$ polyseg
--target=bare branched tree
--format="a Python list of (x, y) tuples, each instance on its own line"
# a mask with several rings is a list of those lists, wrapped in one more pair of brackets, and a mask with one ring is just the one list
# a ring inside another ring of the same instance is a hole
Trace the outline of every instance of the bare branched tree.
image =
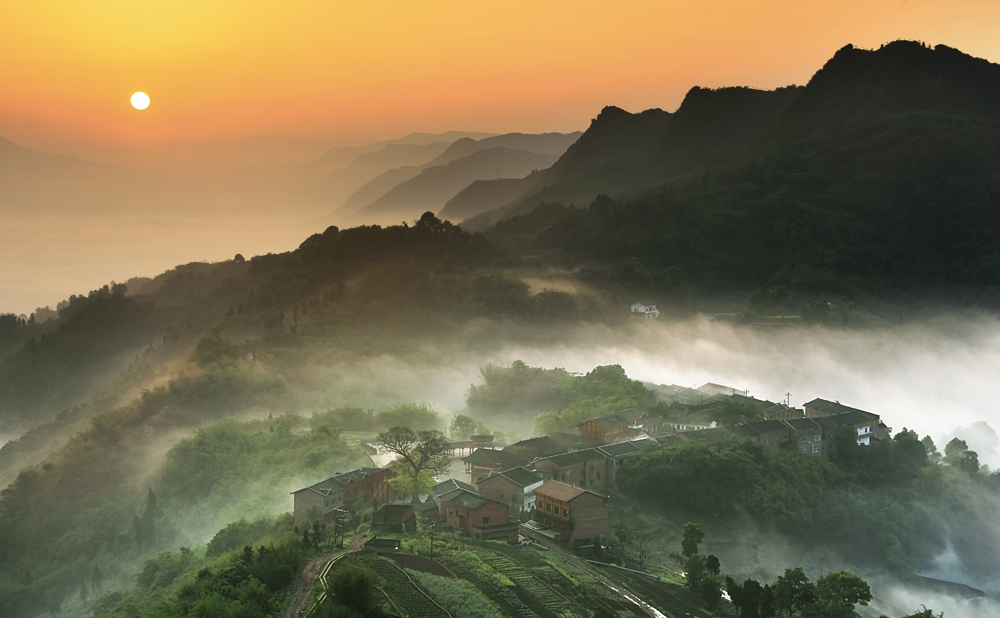
[(414, 431), (408, 427), (392, 427), (388, 431), (380, 433), (376, 440), (376, 444), (385, 450), (398, 455), (396, 470), (408, 477), (406, 486), (411, 488), (411, 499), (415, 504), (419, 499), (419, 494), (427, 489), (428, 479), (432, 476), (446, 473), (450, 465), (450, 447), (443, 433), (436, 430)]

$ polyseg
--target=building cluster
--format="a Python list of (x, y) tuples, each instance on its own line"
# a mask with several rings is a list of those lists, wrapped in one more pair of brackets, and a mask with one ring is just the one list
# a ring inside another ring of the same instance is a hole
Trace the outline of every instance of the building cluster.
[(629, 460), (654, 449), (686, 442), (717, 444), (736, 436), (754, 441), (767, 448), (795, 448), (814, 455), (828, 457), (846, 432), (862, 446), (886, 438), (890, 431), (876, 414), (818, 398), (799, 409), (749, 398), (748, 393), (711, 383), (694, 390), (668, 386), (679, 405), (691, 408), (679, 399), (707, 401), (708, 407), (736, 398), (742, 403), (753, 402), (758, 421), (736, 414), (713, 414), (713, 420), (666, 415), (647, 414), (633, 408), (579, 423), (573, 430), (532, 438), (501, 447), (486, 435), (455, 445), (455, 452), (469, 452), (463, 459), (468, 480), (446, 479), (433, 486), (429, 499), (419, 504), (390, 504), (395, 499), (388, 481), (394, 475), (390, 468), (363, 468), (336, 475), (317, 484), (294, 492), (296, 523), (316, 514), (329, 523), (339, 510), (373, 509), (373, 525), (413, 530), (418, 516), (434, 520), (457, 532), (483, 539), (517, 542), (519, 535), (540, 535), (581, 548), (595, 544), (609, 531), (608, 514), (609, 490), (616, 490), (619, 472)]

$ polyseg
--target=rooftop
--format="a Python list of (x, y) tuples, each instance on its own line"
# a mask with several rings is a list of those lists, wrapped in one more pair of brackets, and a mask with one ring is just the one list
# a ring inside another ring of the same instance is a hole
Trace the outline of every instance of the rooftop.
[(447, 500), (447, 503), (451, 503), (467, 507), (467, 508), (476, 509), (491, 501), (478, 495), (479, 494), (466, 491), (462, 491)]
[(826, 415), (835, 415), (850, 412), (856, 412), (878, 418), (878, 415), (862, 410), (841, 404), (839, 401), (831, 401), (818, 398), (804, 404), (805, 407), (821, 411)]
[(499, 450), (484, 448), (479, 448), (467, 457), (463, 458), (464, 462), (468, 463), (501, 466), (507, 465), (510, 461), (510, 454)]
[(570, 502), (574, 499), (584, 494), (590, 493), (595, 495), (599, 495), (581, 488), (579, 488), (554, 480), (549, 480), (544, 483), (535, 490), (536, 495), (544, 495), (563, 502)]
[(514, 468), (500, 472), (494, 472), (484, 481), (497, 476), (505, 478), (523, 488), (532, 485), (541, 481), (542, 477), (537, 472), (528, 469), (522, 466), (519, 466)]
[(590, 448), (566, 453), (543, 458), (559, 468), (570, 466), (607, 457), (595, 448)]
[(436, 497), (439, 497), (454, 490), (462, 490), (474, 493), (478, 493), (478, 490), (473, 485), (451, 478), (434, 485), (431, 489), (432, 494)]

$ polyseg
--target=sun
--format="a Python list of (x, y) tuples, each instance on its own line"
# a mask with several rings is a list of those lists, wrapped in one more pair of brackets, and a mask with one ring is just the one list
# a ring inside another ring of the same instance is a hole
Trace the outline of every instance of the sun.
[(142, 92), (135, 92), (131, 97), (131, 103), (134, 108), (138, 110), (144, 110), (148, 107), (150, 103), (150, 99), (148, 95)]

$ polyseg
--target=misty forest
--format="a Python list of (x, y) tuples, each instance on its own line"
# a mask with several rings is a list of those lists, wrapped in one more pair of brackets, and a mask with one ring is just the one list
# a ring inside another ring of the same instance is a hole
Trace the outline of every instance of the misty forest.
[[(184, 264), (79, 292), (51, 306), (0, 316), (0, 617), (126, 618), (422, 617), (607, 618), (618, 616), (788, 618), (1000, 616), (1000, 443), (994, 427), (1000, 338), (1000, 66), (942, 45), (897, 40), (875, 50), (843, 46), (806, 83), (772, 90), (691, 88), (676, 111), (599, 109), (586, 132), (422, 135), (329, 151), (315, 160), (257, 174), (262, 205), (280, 190), (321, 209), (290, 250)], [(89, 191), (126, 197), (147, 190), (122, 178), (125, 169), (45, 155), (0, 139), (0, 195), (24, 205), (73, 200)], [(152, 183), (164, 201), (193, 192)]]

